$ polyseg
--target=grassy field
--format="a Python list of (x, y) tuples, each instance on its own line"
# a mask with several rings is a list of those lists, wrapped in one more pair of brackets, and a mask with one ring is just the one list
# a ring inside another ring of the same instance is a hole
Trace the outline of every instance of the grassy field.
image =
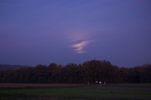
[[(52, 84), (54, 85), (49, 84), (48, 86), (48, 83), (46, 88), (46, 84), (42, 84), (45, 86), (39, 85), (42, 87), (38, 87), (37, 83), (35, 88), (33, 83), (30, 87), (26, 87), (25, 83), (24, 86), (24, 87), (20, 87), (14, 88), (16, 87), (11, 88), (9, 87), (2, 88), (2, 84), (0, 90), (0, 100), (4, 100), (2, 99), (8, 100), (11, 98), (17, 98), (13, 100), (17, 100), (25, 98), (23, 99), (25, 100), (151, 100), (151, 84), (109, 84), (105, 86), (93, 85), (77, 85), (77, 87), (74, 83), (74, 85), (70, 84), (56, 84), (58, 85)], [(19, 85), (21, 86), (21, 84)], [(33, 88), (32, 86), (33, 84)]]

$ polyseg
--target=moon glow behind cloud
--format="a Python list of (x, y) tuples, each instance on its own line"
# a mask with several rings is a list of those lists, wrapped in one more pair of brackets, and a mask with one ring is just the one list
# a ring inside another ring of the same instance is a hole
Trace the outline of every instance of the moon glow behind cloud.
[(85, 31), (81, 30), (78, 32), (72, 32), (72, 34), (70, 34), (70, 40), (71, 42), (70, 47), (78, 54), (82, 54), (86, 52), (86, 48), (92, 40), (92, 36), (93, 37), (91, 32), (90, 32), (87, 30), (88, 31), (84, 30)]
[(88, 42), (87, 40), (82, 40), (77, 42), (73, 44), (72, 43), (72, 47), (76, 52), (76, 53), (80, 54), (85, 52), (85, 47), (87, 46)]

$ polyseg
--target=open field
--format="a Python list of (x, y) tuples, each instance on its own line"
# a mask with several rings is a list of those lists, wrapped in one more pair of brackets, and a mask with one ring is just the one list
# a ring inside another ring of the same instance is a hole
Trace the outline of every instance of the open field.
[[(110, 84), (105, 86), (91, 85), (84, 85), (74, 84), (8, 84), (7, 82), (6, 86), (14, 85), (13, 88), (11, 87), (0, 88), (0, 100), (9, 100), (13, 98), (15, 100), (21, 100), (19, 99), (28, 100), (151, 100), (151, 84)], [(0, 86), (1, 87), (2, 87), (1, 83)], [(19, 85), (19, 87), (17, 86)], [(30, 85), (30, 87), (28, 86)], [(39, 85), (39, 87), (37, 86)], [(16, 89), (15, 87), (16, 85)], [(4, 84), (3, 85), (4, 87)], [(22, 85), (24, 86), (21, 86)]]

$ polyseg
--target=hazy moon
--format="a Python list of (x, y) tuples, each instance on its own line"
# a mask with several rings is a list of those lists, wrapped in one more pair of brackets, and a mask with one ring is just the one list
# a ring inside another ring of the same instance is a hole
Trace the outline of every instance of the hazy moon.
[(76, 53), (80, 54), (85, 52), (85, 47), (87, 46), (88, 42), (87, 40), (82, 40), (78, 41), (72, 44), (72, 48), (74, 49)]

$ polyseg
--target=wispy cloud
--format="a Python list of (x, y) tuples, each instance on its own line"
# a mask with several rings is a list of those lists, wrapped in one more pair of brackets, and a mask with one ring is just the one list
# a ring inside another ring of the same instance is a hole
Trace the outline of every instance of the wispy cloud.
[(88, 41), (86, 40), (82, 40), (78, 41), (72, 44), (72, 48), (76, 51), (76, 53), (80, 54), (85, 52), (85, 49), (88, 44)]

